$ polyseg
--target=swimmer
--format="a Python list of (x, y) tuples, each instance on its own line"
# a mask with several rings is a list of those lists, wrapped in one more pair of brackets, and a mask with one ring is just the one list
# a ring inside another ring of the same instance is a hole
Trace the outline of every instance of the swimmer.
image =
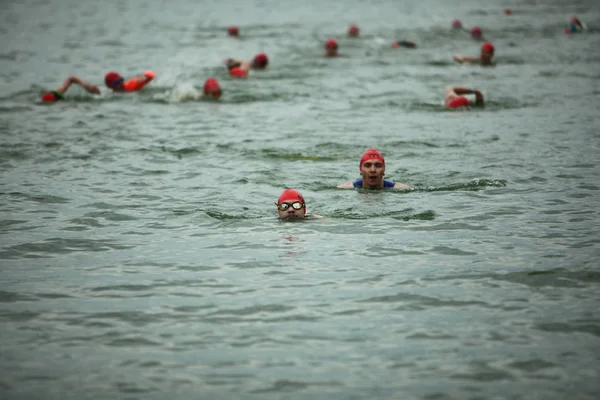
[(495, 64), (492, 60), (495, 50), (494, 46), (490, 42), (486, 42), (482, 44), (479, 57), (465, 55), (455, 54), (453, 55), (453, 59), (457, 62), (463, 64), (478, 64), (487, 66)]
[(401, 40), (392, 43), (391, 47), (396, 48), (402, 47), (411, 48), (416, 48), (416, 44), (413, 42), (411, 41)]
[(484, 98), (482, 94), (479, 90), (475, 89), (471, 89), (460, 87), (449, 87), (446, 92), (444, 102), (444, 107), (450, 108), (469, 107), (473, 104), (467, 98), (461, 95), (470, 94), (475, 94), (475, 106), (484, 106)]
[(336, 57), (340, 55), (338, 52), (338, 44), (336, 40), (334, 39), (329, 39), (324, 43), (325, 51), (324, 56), (327, 57)]
[(131, 92), (140, 90), (155, 77), (155, 72), (148, 70), (143, 73), (142, 75), (136, 76), (126, 81), (124, 79), (119, 73), (113, 71), (109, 72), (105, 75), (105, 83), (107, 87), (115, 92)]
[(463, 25), (461, 21), (457, 19), (455, 19), (454, 21), (453, 19), (452, 27), (455, 29), (462, 29), (463, 27)]
[(387, 188), (404, 189), (413, 189), (411, 186), (401, 183), (388, 180), (384, 180), (385, 170), (385, 161), (383, 156), (377, 149), (368, 149), (362, 156), (359, 163), (359, 170), (362, 178), (353, 182), (351, 181), (337, 186), (338, 188), (389, 189)]
[(268, 65), (269, 61), (268, 56), (264, 53), (259, 53), (251, 60), (238, 59), (228, 58), (224, 60), (224, 63), (228, 69), (228, 70), (232, 70), (234, 68), (239, 68), (247, 72), (251, 69), (265, 69)]
[(573, 16), (570, 20), (569, 24), (566, 28), (565, 26), (564, 32), (565, 34), (578, 33), (583, 31), (584, 30), (584, 26), (583, 24), (577, 17)]
[(358, 26), (354, 24), (351, 24), (348, 28), (348, 37), (358, 37), (360, 33), (360, 30)]
[(285, 220), (317, 219), (326, 218), (321, 216), (307, 213), (305, 200), (301, 193), (293, 189), (286, 189), (281, 194), (278, 200), (275, 204), (277, 205), (279, 218)]
[(237, 26), (230, 26), (228, 29), (228, 35), (234, 37), (238, 37), (239, 35), (239, 30)]
[(476, 40), (484, 40), (483, 37), (482, 29), (479, 27), (478, 26), (474, 26), (471, 30), (471, 37)]
[(73, 75), (68, 77), (62, 84), (61, 86), (53, 91), (44, 93), (41, 98), (41, 102), (54, 102), (64, 100), (64, 96), (67, 91), (72, 84), (77, 84), (84, 88), (88, 93), (95, 94), (100, 94), (100, 91), (98, 87), (78, 77)]
[(222, 94), (222, 90), (220, 86), (218, 81), (214, 78), (211, 77), (206, 80), (203, 87), (203, 96), (207, 97), (211, 97), (216, 100), (219, 99)]

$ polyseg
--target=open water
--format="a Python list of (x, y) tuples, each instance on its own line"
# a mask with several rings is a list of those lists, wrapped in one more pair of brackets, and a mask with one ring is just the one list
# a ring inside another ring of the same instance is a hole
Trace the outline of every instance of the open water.
[[(280, 0), (161, 1), (3, 0), (0, 4), (0, 393), (2, 399), (597, 399), (600, 392), (600, 278), (599, 177), (600, 11), (597, 1), (372, 0), (290, 1)], [(368, 192), (337, 189), (335, 185), (358, 178), (358, 158), (369, 147), (379, 148), (386, 157), (386, 178), (413, 185), (416, 190)], [(495, 68), (454, 64), (451, 53), (476, 54), (481, 43), (449, 27), (456, 17), (468, 28), (478, 24), (496, 47)], [(294, 223), (278, 221), (274, 201), (287, 186), (303, 192), (310, 211), (328, 218)], [(141, 93), (110, 94), (102, 84), (105, 72), (116, 69), (128, 78), (150, 68), (158, 75)], [(481, 88), (487, 102), (484, 109), (448, 111), (441, 107), (447, 86)], [(267, 71), (253, 71), (247, 80), (230, 79), (221, 63), (225, 57), (250, 58), (262, 50), (271, 57)], [(55, 88), (73, 73), (102, 87), (98, 97), (72, 86), (64, 103), (40, 104), (41, 92)], [(202, 84), (210, 75), (220, 80), (224, 93), (219, 103), (201, 100)], [(323, 41), (336, 37), (344, 57), (323, 59)], [(589, 26), (583, 34), (565, 35), (562, 30), (574, 14)], [(416, 41), (418, 49), (391, 49), (390, 42), (403, 39)], [(344, 37), (350, 22), (361, 26), (360, 39)], [(226, 36), (228, 25), (239, 25), (240, 39)]]

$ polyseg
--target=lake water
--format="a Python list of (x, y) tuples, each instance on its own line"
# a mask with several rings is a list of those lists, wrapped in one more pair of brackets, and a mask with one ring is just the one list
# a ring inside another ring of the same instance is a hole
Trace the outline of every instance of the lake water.
[[(0, 324), (0, 398), (16, 399), (596, 399), (600, 390), (600, 273), (599, 182), (600, 10), (596, 1), (333, 1), (146, 1), (5, 0), (0, 3)], [(358, 159), (369, 146), (380, 149), (386, 157), (386, 178), (415, 186), (413, 192), (338, 190), (335, 185), (358, 178)], [(449, 27), (456, 17), (468, 28), (477, 24), (496, 47), (495, 68), (454, 64), (452, 53), (477, 54), (480, 43)], [(310, 211), (328, 218), (293, 223), (278, 221), (275, 200), (288, 186), (303, 192)], [(443, 93), (448, 86), (479, 87), (486, 99), (486, 108), (467, 111), (443, 110)], [(151, 68), (157, 77), (140, 93), (111, 94), (102, 83), (105, 72), (116, 69), (128, 78)], [(249, 58), (264, 50), (271, 59), (267, 71), (252, 71), (247, 81), (230, 79), (221, 63), (225, 57)], [(41, 92), (55, 88), (71, 73), (102, 87), (98, 97), (72, 86), (64, 103), (40, 104)], [(224, 93), (219, 103), (200, 99), (201, 85), (210, 75), (220, 80)], [(574, 14), (589, 26), (583, 34), (565, 35), (562, 30)], [(343, 58), (323, 59), (323, 41), (337, 38)], [(391, 41), (415, 40), (417, 49), (390, 49)], [(361, 26), (360, 39), (344, 37), (350, 22)], [(240, 39), (228, 38), (225, 28), (234, 24), (240, 27)]]

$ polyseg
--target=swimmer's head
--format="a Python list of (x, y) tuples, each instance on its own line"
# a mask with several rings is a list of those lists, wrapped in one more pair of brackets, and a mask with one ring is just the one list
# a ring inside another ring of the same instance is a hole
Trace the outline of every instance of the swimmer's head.
[(61, 99), (54, 93), (52, 92), (47, 92), (42, 95), (41, 100), (43, 102), (55, 102)]
[(108, 72), (105, 76), (105, 83), (108, 88), (115, 90), (119, 90), (123, 88), (123, 86), (124, 80), (122, 76), (116, 72), (112, 71)]
[(268, 61), (268, 56), (264, 53), (259, 53), (253, 58), (252, 63), (252, 67), (258, 69), (262, 69), (267, 67), (269, 60)]
[(222, 92), (221, 88), (217, 80), (216, 79), (211, 77), (206, 80), (204, 84), (203, 90), (203, 94), (206, 96), (211, 96), (215, 99), (217, 99), (221, 96)]
[(326, 41), (324, 45), (325, 49), (325, 55), (329, 57), (336, 56), (338, 55), (338, 44), (336, 40), (334, 39), (330, 39)]
[(306, 203), (304, 198), (301, 193), (296, 190), (292, 189), (288, 189), (283, 191), (279, 197), (277, 202), (279, 217), (282, 218), (304, 218), (306, 211)]
[(378, 150), (371, 148), (364, 152), (359, 162), (359, 170), (362, 170), (363, 164), (368, 161), (371, 160), (376, 160), (380, 161), (383, 165), (385, 168), (385, 161), (383, 156)]
[(458, 96), (448, 104), (449, 109), (450, 108), (469, 107), (471, 104), (469, 100), (465, 97), (461, 96)]
[(228, 34), (229, 36), (233, 36), (235, 37), (239, 36), (239, 30), (237, 26), (230, 26), (228, 29)]
[(482, 35), (482, 30), (480, 27), (476, 26), (472, 28), (471, 33), (472, 38), (477, 39), (481, 39)]
[(504, 11), (504, 12), (506, 15), (510, 15), (512, 13), (511, 9), (506, 8)]
[(229, 70), (229, 72), (230, 76), (240, 78), (245, 78), (248, 76), (248, 72), (245, 70), (239, 67), (234, 67)]
[(455, 19), (454, 21), (453, 19), (452, 27), (456, 29), (459, 29), (463, 27), (461, 26), (463, 26), (461, 21), (457, 19)]
[(354, 24), (351, 24), (348, 28), (348, 36), (351, 37), (358, 37), (360, 32), (360, 30), (358, 26)]
[(492, 43), (490, 42), (486, 42), (482, 44), (481, 49), (481, 54), (484, 55), (489, 55), (490, 57), (494, 55), (495, 49)]

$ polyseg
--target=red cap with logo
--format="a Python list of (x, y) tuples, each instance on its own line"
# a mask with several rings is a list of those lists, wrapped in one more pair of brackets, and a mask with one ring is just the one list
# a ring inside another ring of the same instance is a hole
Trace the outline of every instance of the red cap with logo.
[(360, 160), (359, 165), (359, 169), (362, 169), (363, 164), (369, 160), (375, 159), (381, 161), (385, 167), (385, 161), (383, 156), (378, 150), (371, 148), (364, 152)]

